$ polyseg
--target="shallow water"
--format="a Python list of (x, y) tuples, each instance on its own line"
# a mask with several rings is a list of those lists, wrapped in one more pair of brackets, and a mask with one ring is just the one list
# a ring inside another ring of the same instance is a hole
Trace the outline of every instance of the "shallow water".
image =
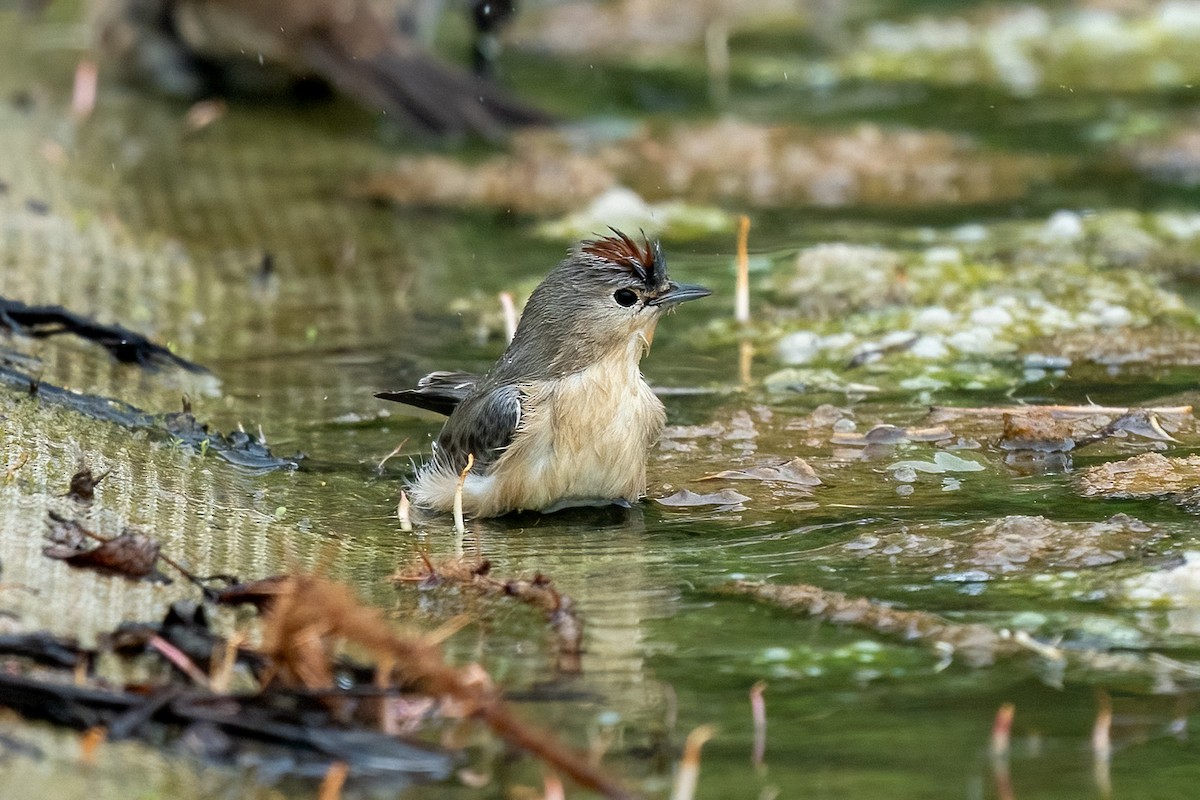
[[(442, 518), (403, 534), (394, 516), (401, 481), (438, 431), (438, 419), (375, 400), (373, 391), (409, 385), (431, 369), (482, 370), (502, 352), (496, 292), (526, 292), (567, 247), (532, 235), (530, 221), (501, 213), (398, 210), (346, 198), (346, 182), (386, 168), (407, 148), (370, 116), (340, 102), (309, 108), (235, 103), (211, 128), (185, 134), (179, 120), (187, 107), (105, 82), (96, 114), (77, 124), (64, 111), (82, 35), (69, 7), (36, 24), (0, 9), (0, 225), (0, 293), (30, 302), (58, 303), (144, 331), (214, 371), (220, 387), (168, 373), (143, 374), (82, 343), (3, 341), (41, 358), (43, 380), (167, 413), (188, 393), (197, 417), (219, 430), (260, 428), (276, 453), (305, 453), (298, 472), (254, 473), (154, 437), (42, 407), (14, 392), (0, 395), (5, 463), (29, 451), (29, 464), (0, 489), (0, 550), (5, 580), (37, 588), (42, 595), (0, 595), (25, 626), (91, 635), (124, 619), (150, 619), (186, 589), (127, 584), (44, 561), (37, 532), (82, 454), (94, 469), (113, 469), (88, 517), (101, 533), (140, 524), (199, 572), (235, 572), (250, 578), (301, 567), (351, 582), (367, 600), (431, 628), (465, 610), (481, 618), (447, 643), (455, 661), (480, 660), (498, 681), (524, 698), (521, 711), (580, 746), (605, 732), (614, 737), (605, 761), (651, 795), (665, 795), (682, 740), (696, 724), (716, 723), (719, 733), (704, 749), (699, 797), (1097, 797), (1169, 797), (1189, 796), (1200, 773), (1197, 744), (1186, 732), (1195, 677), (1162, 676), (1147, 659), (1058, 671), (1032, 657), (973, 670), (927, 646), (811, 619), (716, 592), (730, 578), (811, 585), (1000, 628), (1021, 628), (1067, 649), (1198, 659), (1200, 626), (1188, 623), (1188, 610), (1134, 608), (1120, 596), (1121, 582), (1198, 547), (1194, 513), (1162, 500), (1082, 500), (1072, 479), (1081, 468), (1151, 449), (1147, 442), (1126, 438), (1075, 454), (1066, 470), (1022, 468), (996, 446), (997, 427), (955, 453), (983, 469), (898, 479), (895, 462), (933, 459), (940, 446), (912, 442), (866, 450), (835, 447), (830, 424), (802, 425), (822, 403), (848, 410), (842, 431), (921, 424), (930, 404), (976, 406), (1034, 403), (1176, 406), (1196, 402), (1200, 365), (1173, 354), (1114, 365), (1080, 361), (1043, 380), (1022, 381), (1022, 354), (966, 359), (966, 370), (992, 368), (1005, 379), (980, 388), (903, 389), (878, 366), (837, 370), (847, 381), (882, 384), (882, 392), (768, 391), (763, 380), (781, 369), (769, 330), (759, 336), (748, 383), (739, 372), (738, 334), (731, 333), (732, 235), (664, 242), (674, 278), (713, 286), (713, 298), (686, 306), (661, 326), (644, 372), (663, 391), (672, 430), (649, 462), (650, 497), (733, 488), (751, 498), (739, 507), (670, 509), (648, 501), (628, 515), (578, 514), (472, 522), (463, 538)], [(787, 270), (799, 248), (832, 240), (918, 251), (968, 223), (1035, 220), (1061, 207), (1191, 211), (1195, 189), (1161, 186), (1107, 162), (1086, 133), (1114, 102), (1094, 92), (1025, 99), (979, 87), (851, 82), (821, 91), (735, 90), (735, 113), (837, 126), (866, 120), (969, 132), (988, 146), (1080, 159), (1017, 201), (970, 207), (779, 209), (754, 214), (751, 249), (768, 270)], [(1123, 511), (1162, 534), (1129, 560), (1096, 569), (1035, 568), (966, 577), (934, 557), (863, 558), (843, 546), (857, 538), (919, 531), (953, 540), (1007, 515), (1039, 515), (1062, 522), (1103, 521)], [(6, 796), (102, 797), (311, 796), (312, 786), (261, 787), (252, 776), (133, 745), (112, 745), (100, 770), (77, 765), (73, 738), (3, 716), (0, 730), (44, 748), (44, 760), (13, 754), (0, 763), (0, 788)], [(386, 578), (424, 552), (443, 557), (460, 551), (489, 559), (497, 576), (546, 574), (577, 603), (588, 627), (582, 675), (557, 674), (543, 625), (526, 609), (395, 587)], [(568, 111), (586, 85), (606, 112), (637, 116), (655, 97), (674, 96), (680, 116), (702, 114), (705, 85), (669, 69), (596, 76), (566, 69), (560, 107)], [(474, 756), (493, 777), (482, 791), (453, 784), (412, 790), (412, 796), (486, 797), (541, 783), (537, 766), (504, 764), (485, 743)], [(824, 482), (811, 490), (704, 476), (803, 456)], [(992, 717), (1004, 702), (1016, 703), (1009, 789), (987, 750)], [(1100, 691), (1114, 696), (1111, 773), (1094, 765), (1089, 740)], [(768, 734), (763, 765), (753, 765), (749, 687), (765, 679)], [(1166, 117), (1187, 112), (1184, 99), (1149, 91), (1119, 101)], [(1165, 329), (1193, 332), (1197, 307), (1186, 287), (1170, 284), (1187, 304), (1182, 312), (1155, 318)], [(754, 298), (770, 326), (801, 329), (775, 294)], [(533, 84), (531, 56), (513, 57), (512, 79)], [(1198, 442), (1191, 427), (1164, 451), (1189, 456)], [(402, 455), (375, 466), (402, 441)], [(673, 426), (705, 426), (699, 436)]]

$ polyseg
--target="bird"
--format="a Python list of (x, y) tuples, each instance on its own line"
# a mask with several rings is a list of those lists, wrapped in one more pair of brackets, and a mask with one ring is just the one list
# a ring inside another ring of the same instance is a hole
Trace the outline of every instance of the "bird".
[[(428, 135), (458, 139), (469, 134), (496, 140), (512, 127), (552, 123), (551, 116), (515, 99), (489, 80), (438, 59), (396, 23), (379, 12), (376, 0), (94, 0), (91, 15), (101, 49), (129, 76), (146, 81), (170, 94), (195, 98), (215, 93), (257, 88), (262, 94), (313, 76)], [(477, 13), (481, 36), (488, 36), (497, 22)]]
[(646, 455), (665, 425), (665, 408), (641, 374), (640, 361), (650, 348), (659, 319), (681, 303), (711, 295), (709, 288), (671, 281), (659, 241), (636, 241), (612, 228), (612, 235), (577, 243), (530, 295), (511, 343), (485, 376), (455, 371), (434, 372), (422, 378), (414, 389), (376, 393), (377, 397), (449, 415), (434, 444), (432, 458), (421, 466), (407, 487), (415, 507), (451, 512), (461, 473), (471, 464), (462, 484), (462, 510), (478, 519), (522, 511), (549, 513), (578, 506), (631, 506), (646, 494)]

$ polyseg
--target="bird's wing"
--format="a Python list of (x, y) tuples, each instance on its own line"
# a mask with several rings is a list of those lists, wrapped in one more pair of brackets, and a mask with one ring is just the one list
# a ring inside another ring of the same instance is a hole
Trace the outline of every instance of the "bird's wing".
[(483, 472), (502, 455), (514, 438), (521, 419), (521, 391), (515, 385), (505, 385), (469, 397), (458, 407), (442, 429), (435, 447), (435, 457), (443, 464), (459, 472), (466, 466), (468, 454), (474, 454), (473, 472)]
[(470, 393), (480, 379), (478, 375), (457, 371), (437, 371), (429, 374), (419, 380), (416, 388), (376, 393), (375, 397), (402, 403), (449, 416)]

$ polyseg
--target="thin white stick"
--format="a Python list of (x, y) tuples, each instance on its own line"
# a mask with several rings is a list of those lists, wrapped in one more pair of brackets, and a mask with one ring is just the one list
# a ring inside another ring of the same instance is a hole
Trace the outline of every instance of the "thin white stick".
[(671, 796), (671, 800), (692, 800), (698, 783), (700, 760), (700, 752), (703, 745), (715, 735), (715, 727), (711, 725), (701, 725), (691, 731), (685, 741), (684, 750)]
[(455, 493), (453, 511), (455, 529), (458, 534), (465, 535), (465, 525), (463, 511), (463, 491), (465, 482), (468, 474), (473, 467), (474, 459), (473, 453), (468, 453), (467, 464), (460, 474)]
[(735, 321), (742, 325), (748, 324), (751, 318), (750, 305), (748, 238), (750, 226), (750, 218), (743, 214), (739, 219), (737, 239), (736, 280), (735, 289)]
[(515, 335), (518, 321), (513, 295), (510, 292), (504, 291), (499, 293), (499, 298), (502, 310), (505, 328), (506, 341), (511, 342)]
[(1093, 728), (1091, 740), (1093, 755), (1093, 779), (1101, 799), (1106, 800), (1112, 795), (1111, 766), (1111, 729), (1113, 712), (1111, 697), (1106, 691), (1100, 690), (1097, 696), (1099, 706)]
[(401, 490), (400, 498), (397, 510), (397, 514), (402, 531), (409, 532), (413, 530), (411, 519), (410, 501), (405, 491)]
[(98, 67), (96, 62), (89, 59), (84, 59), (77, 64), (73, 83), (71, 105), (72, 116), (81, 121), (88, 118), (94, 110), (96, 103), (98, 80)]

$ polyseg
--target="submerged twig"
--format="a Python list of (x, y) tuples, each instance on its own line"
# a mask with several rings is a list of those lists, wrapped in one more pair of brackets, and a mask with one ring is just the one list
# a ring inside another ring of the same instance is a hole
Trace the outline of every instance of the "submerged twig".
[(992, 774), (998, 800), (1013, 800), (1013, 791), (1009, 761), (1011, 730), (1015, 709), (1014, 703), (1004, 703), (998, 710), (993, 723), (990, 746)]
[(742, 325), (748, 324), (751, 318), (750, 303), (748, 240), (751, 219), (746, 215), (741, 215), (738, 222), (735, 297), (735, 321)]
[(1091, 747), (1093, 755), (1093, 777), (1100, 796), (1106, 800), (1111, 796), (1112, 789), (1111, 780), (1111, 730), (1113, 715), (1111, 696), (1103, 689), (1097, 689), (1098, 708), (1091, 737)]
[(929, 417), (939, 421), (963, 417), (975, 417), (996, 418), (1003, 414), (1034, 414), (1043, 412), (1067, 418), (1100, 415), (1123, 415), (1138, 411), (1143, 411), (1164, 416), (1191, 416), (1193, 409), (1192, 405), (1141, 408), (1135, 407), (1114, 407), (1087, 404), (1083, 405), (1019, 405), (1004, 407), (976, 407), (934, 406), (929, 408)]
[(148, 646), (158, 652), (174, 666), (189, 677), (197, 685), (206, 688), (210, 688), (209, 678), (189, 657), (178, 648), (155, 633), (149, 638)]
[(749, 693), (754, 731), (752, 758), (752, 764), (756, 769), (763, 767), (766, 745), (767, 724), (764, 692), (767, 686), (765, 681), (760, 680), (753, 684)]
[(403, 448), (409, 440), (409, 437), (405, 437), (392, 451), (381, 459), (376, 466), (376, 471), (378, 474), (382, 474), (387, 461), (396, 456), (401, 454)]
[(348, 774), (348, 764), (343, 761), (335, 761), (330, 766), (323, 778), (318, 790), (318, 800), (340, 800), (342, 790)]
[(1011, 730), (1015, 712), (1015, 704), (1008, 702), (1001, 705), (996, 714), (993, 724), (990, 742), (990, 751), (993, 759), (1006, 758), (1010, 750)]
[(701, 750), (704, 744), (714, 736), (716, 731), (715, 726), (711, 725), (701, 725), (692, 730), (685, 741), (684, 750), (671, 796), (671, 800), (692, 800), (698, 781)]

